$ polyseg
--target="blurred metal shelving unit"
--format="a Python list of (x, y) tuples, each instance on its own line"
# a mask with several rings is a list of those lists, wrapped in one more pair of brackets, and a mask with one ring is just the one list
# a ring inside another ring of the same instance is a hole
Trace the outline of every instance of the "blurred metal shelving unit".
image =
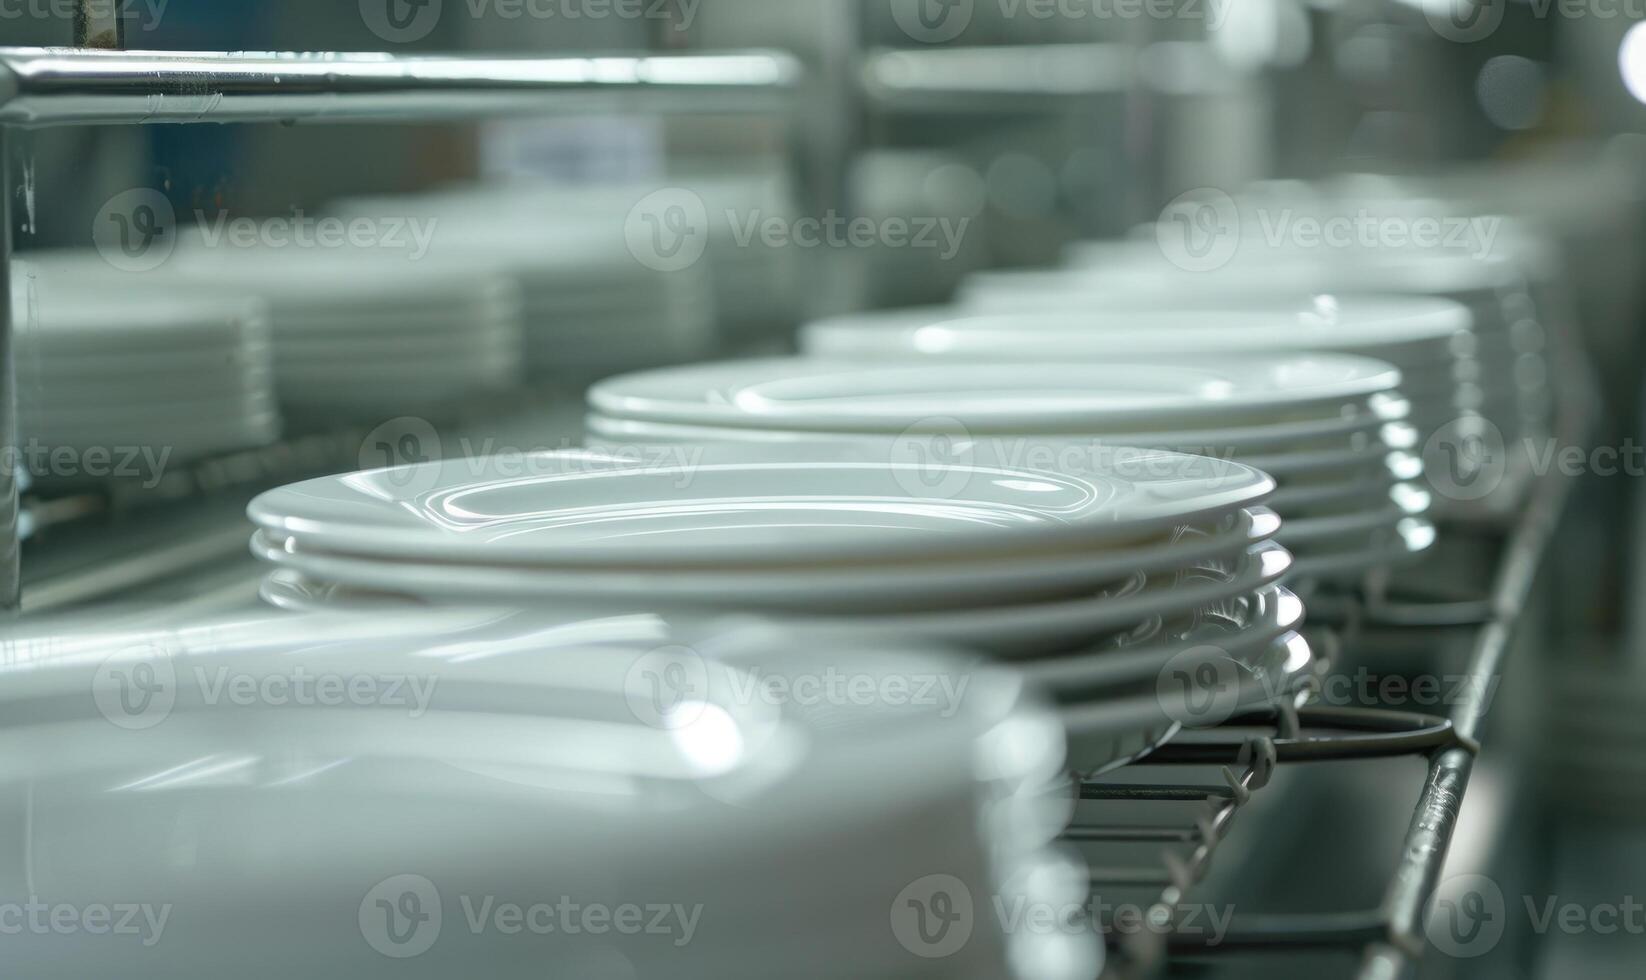
[(18, 610), (21, 600), (19, 494), (13, 462), (16, 458), (16, 389), (12, 342), (9, 133), (12, 128), (82, 125), (436, 121), (495, 115), (625, 111), (639, 108), (702, 112), (784, 111), (801, 76), (799, 64), (787, 54), (772, 51), (552, 58), (397, 56), (365, 53), (264, 53), (148, 52), (119, 50), (119, 23), (98, 21), (96, 11), (116, 11), (115, 5), (89, 4), (77, 9), (77, 41), (101, 48), (0, 48), (0, 183), (7, 191), (0, 200), (0, 292), (7, 300), (0, 308), (0, 446), (8, 459), (0, 469), (0, 613)]

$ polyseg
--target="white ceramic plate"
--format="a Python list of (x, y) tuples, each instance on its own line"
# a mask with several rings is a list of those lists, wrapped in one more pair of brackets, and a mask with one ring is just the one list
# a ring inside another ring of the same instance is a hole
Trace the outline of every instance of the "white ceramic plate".
[[(1331, 467), (1351, 463), (1346, 453), (1363, 460), (1369, 454), (1417, 447), (1417, 433), (1400, 422), (1384, 420), (1404, 416), (1405, 403), (1380, 401), (1371, 410), (1314, 422), (1287, 422), (1264, 426), (1211, 430), (1104, 433), (1099, 437), (1103, 445), (1126, 446), (1171, 445), (1217, 447), (1217, 451), (1201, 454), (1217, 456), (1231, 450), (1250, 453), (1278, 467), (1295, 457), (1300, 465)], [(603, 446), (670, 444), (740, 444), (773, 448), (852, 442), (891, 445), (896, 441), (885, 435), (689, 425), (612, 418), (594, 413), (585, 420), (588, 433)], [(1059, 446), (1091, 441), (1069, 433), (1043, 436), (1009, 434), (996, 438), (985, 436), (964, 437), (961, 425), (938, 425), (935, 431), (1009, 460), (1018, 444)]]
[(263, 531), (253, 537), (252, 554), (274, 565), (302, 570), (309, 579), (358, 582), (361, 575), (374, 575), (378, 591), (389, 591), (388, 578), (400, 589), (429, 595), (443, 583), (460, 576), (485, 589), (609, 602), (621, 598), (640, 603), (735, 604), (749, 609), (805, 609), (869, 612), (950, 608), (1074, 597), (1142, 573), (1169, 573), (1232, 560), (1254, 545), (1273, 537), (1280, 521), (1272, 512), (1260, 508), (1231, 516), (1210, 529), (1176, 529), (1166, 538), (1129, 547), (1065, 554), (1003, 556), (986, 562), (896, 563), (866, 564), (840, 568), (793, 566), (758, 570), (633, 571), (435, 563), (400, 560), (383, 569), (371, 557), (308, 549), (298, 542)]
[(1118, 450), (1085, 471), (1053, 473), (1032, 469), (934, 466), (876, 460), (843, 449), (829, 461), (775, 462), (737, 447), (708, 447), (689, 454), (613, 455), (584, 451), (466, 459), (323, 478), (272, 491), (252, 501), (248, 513), (257, 525), (312, 548), (361, 554), (558, 565), (698, 567), (743, 563), (771, 566), (830, 561), (856, 564), (875, 559), (936, 560), (946, 556), (1074, 549), (1097, 543), (1131, 539), (1258, 504), (1274, 489), (1272, 479), (1241, 465), (1164, 453)]
[[(1473, 317), (1463, 305), (1444, 300), (1417, 298), (1331, 297), (1309, 302), (1251, 301), (1193, 306), (1193, 298), (1163, 293), (1131, 304), (1102, 302), (1075, 290), (1038, 292), (1040, 303), (1024, 307), (1013, 300), (996, 307), (998, 315), (957, 307), (861, 314), (816, 322), (802, 329), (802, 349), (812, 356), (836, 358), (983, 358), (997, 363), (1001, 358), (1049, 361), (1240, 353), (1291, 353), (1301, 351), (1380, 352), (1387, 348), (1418, 344), (1445, 355), (1458, 337), (1471, 329)], [(1047, 278), (1068, 288), (1072, 277), (1058, 273), (1028, 274)]]
[(593, 411), (611, 417), (675, 423), (803, 430), (841, 430), (896, 433), (938, 419), (956, 419), (974, 434), (1009, 431), (1064, 432), (1126, 431), (1186, 419), (1227, 421), (1231, 426), (1246, 420), (1320, 419), (1322, 406), (1341, 407), (1397, 389), (1400, 372), (1379, 362), (1349, 356), (1295, 356), (1191, 362), (1186, 359), (1118, 364), (901, 365), (879, 366), (801, 359), (775, 359), (701, 365), (629, 375), (598, 384), (588, 394)]
[[(1142, 574), (1083, 598), (913, 613), (820, 615), (798, 609), (782, 616), (782, 621), (817, 633), (867, 631), (908, 641), (943, 642), (1004, 657), (1037, 656), (1079, 648), (1113, 630), (1128, 628), (1152, 616), (1182, 613), (1258, 591), (1285, 578), (1292, 569), (1292, 556), (1284, 549), (1271, 543), (1254, 546), (1224, 569), (1211, 570), (1193, 579), (1157, 583)], [(615, 596), (602, 604), (588, 597), (538, 593), (520, 576), (504, 570), (457, 570), (447, 567), (329, 557), (317, 558), (272, 547), (259, 553), (321, 586), (335, 584), (365, 591), (410, 596), (435, 606), (483, 603), (499, 606), (526, 601), (539, 613), (603, 610), (615, 613), (634, 610), (634, 601)], [(741, 611), (739, 596), (725, 595), (717, 606), (686, 604), (661, 610), (667, 614), (708, 616)]]

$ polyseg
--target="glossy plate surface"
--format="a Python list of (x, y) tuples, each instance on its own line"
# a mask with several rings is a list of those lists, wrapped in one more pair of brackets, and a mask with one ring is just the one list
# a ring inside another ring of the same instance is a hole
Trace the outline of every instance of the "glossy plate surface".
[(866, 366), (860, 363), (795, 358), (709, 364), (622, 376), (597, 385), (588, 394), (593, 411), (610, 417), (676, 423), (804, 430), (840, 430), (895, 433), (949, 419), (974, 433), (1009, 431), (1101, 432), (1125, 425), (1144, 428), (1171, 420), (1279, 420), (1289, 417), (1320, 417), (1322, 405), (1341, 407), (1398, 388), (1400, 371), (1382, 362), (1338, 355), (1289, 355), (1272, 357), (1197, 359), (1183, 357), (1127, 363), (908, 364)]
[(1172, 296), (1111, 302), (1079, 290), (1078, 282), (1056, 273), (1035, 273), (1062, 287), (1031, 291), (1039, 300), (1026, 308), (1020, 302), (1003, 302), (989, 310), (950, 307), (853, 315), (817, 322), (802, 330), (803, 350), (819, 357), (1082, 359), (1233, 353), (1287, 353), (1303, 350), (1363, 352), (1417, 344), (1445, 353), (1452, 342), (1470, 329), (1474, 318), (1462, 304), (1436, 299), (1321, 297), (1307, 301), (1249, 300), (1196, 305), (1191, 297)]
[(610, 454), (582, 451), (465, 459), (322, 478), (266, 493), (252, 502), (248, 513), (258, 526), (320, 551), (487, 562), (574, 563), (637, 567), (742, 562), (770, 566), (894, 557), (921, 560), (958, 554), (1077, 549), (1093, 542), (1126, 540), (1258, 503), (1275, 489), (1271, 478), (1241, 464), (1166, 453), (1118, 449), (1086, 466), (1061, 470), (933, 464), (921, 458), (889, 462), (846, 449), (784, 462), (736, 447), (664, 447), (655, 453)]

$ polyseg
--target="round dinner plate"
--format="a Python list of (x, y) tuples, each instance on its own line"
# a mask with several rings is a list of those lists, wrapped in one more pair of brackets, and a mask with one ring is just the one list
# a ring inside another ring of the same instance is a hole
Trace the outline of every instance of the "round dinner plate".
[(1048, 280), (1045, 290), (1027, 290), (1041, 302), (1026, 307), (1004, 302), (997, 314), (954, 307), (852, 315), (816, 322), (802, 329), (802, 349), (812, 356), (831, 358), (981, 358), (996, 362), (1002, 358), (1044, 361), (1218, 354), (1291, 353), (1304, 350), (1364, 352), (1410, 344), (1438, 345), (1443, 351), (1472, 328), (1473, 317), (1464, 305), (1441, 299), (1388, 297), (1320, 297), (1305, 301), (1251, 299), (1241, 302), (1194, 305), (1193, 296), (1157, 295), (1131, 305), (1100, 302), (1069, 287), (1079, 278), (1065, 272), (1011, 274)]
[(1147, 535), (1261, 503), (1274, 489), (1272, 478), (1239, 464), (1167, 453), (1116, 449), (1099, 468), (1057, 473), (1021, 468), (939, 466), (871, 459), (844, 448), (835, 457), (784, 463), (732, 447), (705, 447), (684, 453), (622, 454), (574, 451), (455, 460), (321, 478), (275, 490), (253, 500), (248, 511), (255, 524), (312, 549), (366, 555), (551, 565), (706, 567), (745, 563), (765, 567), (830, 562), (858, 565), (870, 560), (934, 561), (966, 554), (991, 555), (1078, 549)]
[[(835, 631), (939, 642), (1010, 658), (1073, 650), (1115, 628), (1129, 628), (1151, 616), (1180, 612), (1256, 592), (1285, 578), (1292, 568), (1292, 556), (1277, 544), (1256, 544), (1224, 567), (1179, 583), (1171, 573), (1158, 583), (1141, 573), (1082, 598), (907, 613), (823, 615), (800, 609), (780, 616), (782, 622), (822, 634)], [(513, 570), (454, 570), (448, 567), (330, 557), (316, 559), (275, 547), (259, 553), (315, 583), (341, 585), (369, 592), (407, 595), (435, 606), (530, 599), (535, 611), (550, 613), (559, 601), (586, 611), (592, 606), (616, 612), (633, 611), (634, 601), (615, 596), (602, 603), (561, 593), (541, 594)], [(719, 607), (687, 603), (660, 611), (679, 614), (721, 615), (741, 608), (741, 596), (727, 595)], [(654, 601), (647, 606), (655, 612), (663, 604)]]
[(1345, 356), (1296, 356), (1092, 364), (878, 365), (794, 358), (717, 363), (625, 375), (596, 385), (588, 394), (592, 411), (612, 417), (660, 422), (808, 430), (899, 431), (938, 419), (958, 419), (973, 431), (1099, 431), (1146, 421), (1217, 419), (1236, 425), (1252, 415), (1268, 421), (1291, 412), (1318, 419), (1320, 405), (1344, 405), (1397, 389), (1399, 370), (1380, 362)]
[[(577, 569), (397, 561), (395, 569), (416, 568), (415, 576), (391, 572), (397, 587), (423, 593), (461, 575), (513, 594), (666, 602), (722, 604), (730, 597), (747, 608), (793, 608), (883, 611), (1036, 601), (1079, 595), (1140, 573), (1167, 573), (1230, 560), (1273, 536), (1280, 520), (1270, 510), (1256, 508), (1235, 514), (1211, 527), (1173, 530), (1169, 536), (1134, 546), (1063, 554), (1008, 556), (982, 562), (884, 563), (835, 568), (702, 569), (685, 576), (677, 570), (646, 571), (591, 568)], [(355, 581), (357, 575), (379, 572), (371, 556), (312, 550), (293, 540), (262, 530), (252, 540), (252, 554), (275, 565), (300, 569), (311, 578)]]
[[(1360, 453), (1382, 446), (1409, 449), (1418, 444), (1417, 434), (1402, 422), (1409, 407), (1402, 399), (1377, 397), (1361, 408), (1313, 421), (1292, 421), (1222, 430), (1120, 432), (1088, 437), (1109, 445), (1134, 447), (1156, 445), (1202, 446), (1218, 450), (1200, 454), (1218, 456), (1227, 451), (1255, 452), (1276, 460), (1308, 453), (1314, 459), (1320, 451), (1341, 451), (1346, 443), (1361, 443)], [(609, 417), (595, 413), (586, 418), (588, 433), (612, 445), (704, 443), (719, 444), (738, 443), (771, 447), (891, 439), (885, 434), (746, 428), (728, 425), (693, 425)], [(966, 438), (959, 419), (936, 419), (932, 435)], [(1013, 434), (997, 438), (1008, 459), (1012, 440), (1035, 440), (1037, 436)], [(1047, 438), (1058, 444), (1081, 441), (1079, 434), (1062, 434)], [(988, 439), (987, 435), (973, 435), (971, 439)]]

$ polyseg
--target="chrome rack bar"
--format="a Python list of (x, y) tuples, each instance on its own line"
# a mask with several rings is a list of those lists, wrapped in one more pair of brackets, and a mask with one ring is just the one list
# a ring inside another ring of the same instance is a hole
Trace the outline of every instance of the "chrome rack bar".
[[(16, 481), (15, 370), (11, 355), (9, 129), (16, 127), (153, 124), (441, 121), (495, 115), (659, 109), (721, 113), (786, 109), (801, 79), (801, 64), (788, 53), (764, 50), (668, 55), (604, 55), (596, 57), (518, 57), (396, 56), (378, 53), (287, 52), (227, 53), (0, 47), (0, 240), (0, 420), (0, 589), (0, 616), (20, 608), (18, 493)], [(118, 18), (113, 24), (77, 19), (76, 36), (87, 43), (119, 43)]]
[(1069, 106), (1063, 99), (1126, 92), (1135, 79), (1135, 52), (1126, 45), (1116, 43), (1069, 44), (882, 50), (867, 53), (863, 61), (861, 83), (868, 101), (883, 110), (969, 113), (1007, 108), (1040, 112), (1062, 112)]
[[(765, 110), (797, 86), (801, 68), (791, 56), (775, 51), (550, 58), (510, 57), (395, 56), (375, 53), (223, 53), (116, 51), (64, 48), (0, 48), (0, 124), (30, 126), (105, 124), (443, 120), (486, 115), (622, 109), (668, 97), (667, 109), (717, 111)], [(581, 97), (571, 103), (555, 99), (572, 93)]]
[(8, 128), (0, 125), (0, 617), (17, 612), (21, 603), (21, 503), (17, 479), (22, 457), (17, 451), (18, 444), (16, 422), (17, 400), (16, 372), (13, 351), (11, 272), (11, 206), (12, 194), (10, 155), (12, 142)]

